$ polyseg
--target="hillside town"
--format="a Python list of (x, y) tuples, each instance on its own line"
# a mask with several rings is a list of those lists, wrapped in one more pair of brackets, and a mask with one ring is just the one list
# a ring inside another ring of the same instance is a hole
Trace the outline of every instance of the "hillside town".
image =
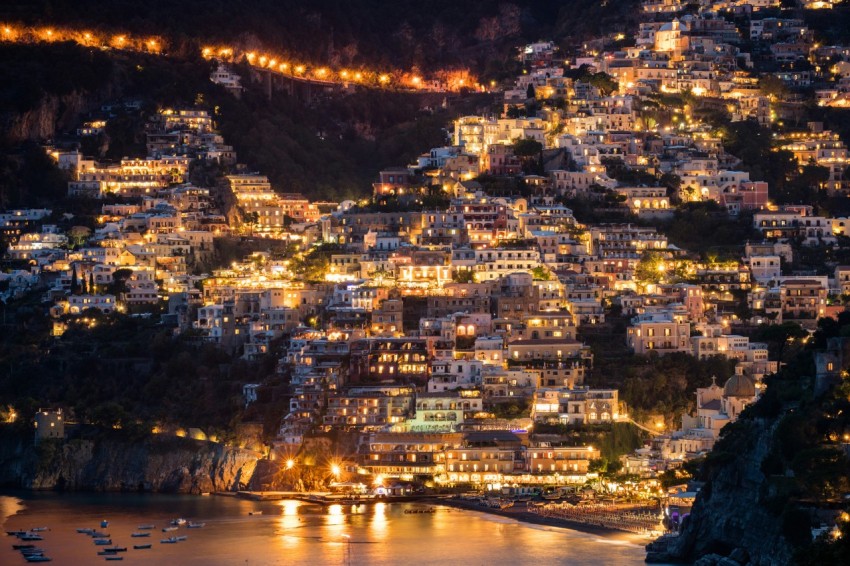
[[(487, 112), (457, 117), (443, 146), (427, 148), (414, 161), (378, 171), (370, 194), (337, 202), (307, 198), (248, 168), (218, 130), (212, 107), (161, 108), (144, 123), (146, 154), (101, 163), (70, 143), (43, 149), (68, 178), (67, 197), (97, 208), (97, 226), (81, 226), (66, 210), (18, 209), (0, 212), (0, 236), (17, 268), (0, 273), (0, 295), (5, 305), (36, 292), (48, 307), (57, 339), (75, 325), (95, 324), (92, 313), (156, 316), (174, 332), (251, 362), (275, 355), (275, 378), (285, 381), (288, 407), (268, 445), (269, 457), (294, 468), (316, 435), (341, 434), (351, 439), (333, 475), (378, 486), (421, 485), (489, 490), (556, 489), (594, 484), (601, 491), (673, 489), (688, 507), (687, 464), (710, 453), (723, 428), (759, 399), (788, 349), (808, 342), (822, 319), (845, 312), (850, 290), (850, 218), (796, 196), (794, 182), (804, 177), (810, 194), (846, 197), (850, 188), (850, 155), (840, 135), (806, 114), (808, 108), (843, 108), (850, 104), (850, 45), (821, 45), (802, 19), (774, 17), (779, 0), (645, 0), (641, 26), (588, 41), (575, 53), (562, 52), (551, 40), (528, 44), (517, 50), (518, 76), (490, 89), (497, 100)], [(728, 372), (686, 392), (689, 406), (666, 413), (621, 391), (612, 369), (664, 358), (721, 361)], [(768, 150), (792, 160), (779, 188), (729, 147), (728, 135), (738, 127), (769, 130)], [(683, 211), (702, 211), (744, 233), (739, 249), (712, 243), (719, 234), (690, 234), (709, 243), (702, 249), (676, 245), (669, 229)], [(625, 428), (639, 436), (637, 444), (616, 454), (578, 432), (604, 439)], [(244, 86), (227, 57), (210, 78), (238, 96)], [(115, 110), (107, 105), (78, 128), (77, 142), (100, 132)], [(247, 408), (271, 396), (267, 382), (244, 382), (242, 400)], [(818, 379), (835, 379), (841, 351), (833, 349), (819, 357)], [(222, 262), (221, 241), (238, 242), (251, 250)], [(784, 332), (779, 349), (768, 342), (771, 327)], [(831, 2), (806, 2), (805, 9), (829, 9)], [(640, 487), (611, 483), (616, 472)], [(815, 250), (829, 250), (824, 261), (809, 261)]]

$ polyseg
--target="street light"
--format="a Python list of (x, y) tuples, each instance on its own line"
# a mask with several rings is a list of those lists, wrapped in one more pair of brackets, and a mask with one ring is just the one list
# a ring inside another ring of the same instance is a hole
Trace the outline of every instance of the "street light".
[(331, 473), (338, 478), (339, 477), (341, 473), (341, 469), (339, 465), (334, 463), (331, 467)]
[(287, 469), (291, 469), (294, 467), (295, 463), (293, 459), (288, 459), (286, 462), (286, 467)]

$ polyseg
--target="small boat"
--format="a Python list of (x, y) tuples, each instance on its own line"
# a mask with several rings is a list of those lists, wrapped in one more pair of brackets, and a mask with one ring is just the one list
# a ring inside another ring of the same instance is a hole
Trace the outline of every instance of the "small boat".
[(17, 536), (19, 539), (25, 541), (39, 541), (44, 540), (42, 539), (44, 538), (39, 535), (31, 533), (25, 533)]
[(117, 554), (115, 552), (115, 551), (108, 550), (104, 550), (97, 553), (98, 556), (108, 556)]
[(181, 535), (183, 536), (177, 536), (176, 539), (178, 542), (187, 540), (188, 537), (185, 535)]
[(97, 531), (92, 532), (88, 534), (93, 538), (108, 538), (111, 536), (108, 534)]
[(140, 530), (151, 530), (155, 528), (155, 525), (151, 524), (148, 524), (144, 525), (139, 525), (138, 528)]
[(193, 523), (195, 522), (190, 522), (187, 524), (187, 528), (193, 529), (198, 528), (202, 528), (205, 526), (205, 522)]
[(173, 519), (170, 524), (172, 525), (181, 526), (186, 524), (187, 520), (183, 518), (176, 518), (178, 519)]
[(76, 531), (77, 533), (90, 535), (94, 533), (94, 529), (86, 528), (77, 528)]
[(176, 531), (178, 527), (174, 526), (168, 526), (170, 527), (166, 527), (162, 528), (162, 532), (169, 532)]
[(173, 544), (178, 542), (177, 538), (175, 537), (170, 537), (166, 539), (162, 539), (160, 542), (164, 544)]
[(16, 531), (6, 531), (7, 536), (19, 536), (27, 533), (25, 532), (27, 531), (18, 530), (14, 530)]
[(21, 555), (25, 557), (29, 556), (42, 555), (44, 554), (44, 550), (40, 548), (34, 548), (30, 549), (24, 549), (20, 550)]
[(149, 549), (153, 546), (150, 544), (143, 544), (139, 545), (135, 545), (132, 547), (136, 550), (145, 549)]
[(113, 544), (111, 539), (94, 539), (94, 544), (98, 546), (104, 546)]
[(107, 556), (105, 559), (108, 561), (119, 561), (123, 560), (123, 557), (115, 555), (111, 555), (113, 556)]
[(263, 511), (259, 510), (257, 511), (252, 511), (247, 514), (251, 515), (262, 515), (263, 513)]
[(131, 533), (131, 538), (135, 538), (150, 537), (150, 533), (148, 532), (135, 532)]
[(108, 520), (102, 520), (100, 524), (101, 528), (107, 528), (109, 523)]
[(29, 556), (25, 557), (26, 561), (29, 562), (50, 562), (52, 559), (46, 556), (42, 555), (37, 555), (35, 556)]
[(15, 550), (24, 550), (37, 548), (32, 544), (13, 544), (12, 547)]
[(49, 530), (49, 528), (47, 527), (35, 527), (29, 530), (32, 532), (44, 532)]
[(104, 549), (105, 551), (112, 552), (125, 552), (127, 551), (127, 547), (119, 547), (115, 546), (117, 547), (109, 547)]

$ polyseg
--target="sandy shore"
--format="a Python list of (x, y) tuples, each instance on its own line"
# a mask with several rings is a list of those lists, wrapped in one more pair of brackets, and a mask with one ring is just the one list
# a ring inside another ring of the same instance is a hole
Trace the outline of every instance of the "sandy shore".
[(535, 524), (564, 528), (626, 541), (638, 543), (646, 543), (653, 539), (646, 537), (602, 526), (589, 524), (552, 517), (545, 517), (528, 511), (520, 503), (507, 509), (498, 509), (486, 507), (458, 499), (445, 498), (439, 500), (439, 504), (467, 510), (474, 511), (510, 518), (518, 521)]

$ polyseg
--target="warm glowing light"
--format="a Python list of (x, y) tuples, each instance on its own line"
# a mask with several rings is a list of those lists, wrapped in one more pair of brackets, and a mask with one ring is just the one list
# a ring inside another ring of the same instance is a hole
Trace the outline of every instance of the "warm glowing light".
[(355, 73), (355, 80), (359, 80), (358, 81), (362, 79), (362, 74), (360, 72), (356, 72), (358, 73)]
[(246, 54), (246, 57), (249, 62), (253, 62), (256, 56), (255, 53), (251, 52)]
[(117, 36), (116, 38), (116, 42), (119, 44), (123, 44), (126, 40), (126, 39), (123, 35), (121, 36)]
[(266, 56), (261, 56), (259, 59), (259, 64), (264, 67), (267, 61), (268, 60)]
[(295, 67), (295, 71), (300, 74), (304, 73), (305, 71), (305, 66), (303, 65), (299, 65)]
[(384, 480), (383, 476), (379, 474), (374, 478), (373, 482), (375, 486), (379, 486), (383, 485)]
[(270, 59), (272, 60), (269, 60), (268, 66), (271, 68), (276, 66), (277, 63), (275, 59)]
[(340, 73), (340, 77), (345, 79), (348, 78), (349, 73), (345, 70), (342, 70)]
[(204, 48), (202, 51), (202, 56), (205, 58), (209, 57), (211, 53), (211, 49), (209, 48)]
[(384, 84), (388, 83), (390, 79), (388, 75), (384, 74), (383, 74), (379, 76), (379, 82), (383, 84)]
[(414, 85), (419, 85), (421, 82), (421, 78), (417, 76), (414, 76), (411, 80)]
[(287, 469), (291, 469), (293, 468), (295, 463), (294, 460), (290, 459), (289, 458), (286, 462), (286, 467)]
[(323, 68), (321, 68), (317, 70), (316, 73), (318, 76), (323, 77), (328, 73), (327, 69)]
[(339, 465), (334, 463), (331, 467), (331, 473), (335, 476), (339, 476), (341, 473), (341, 469)]

